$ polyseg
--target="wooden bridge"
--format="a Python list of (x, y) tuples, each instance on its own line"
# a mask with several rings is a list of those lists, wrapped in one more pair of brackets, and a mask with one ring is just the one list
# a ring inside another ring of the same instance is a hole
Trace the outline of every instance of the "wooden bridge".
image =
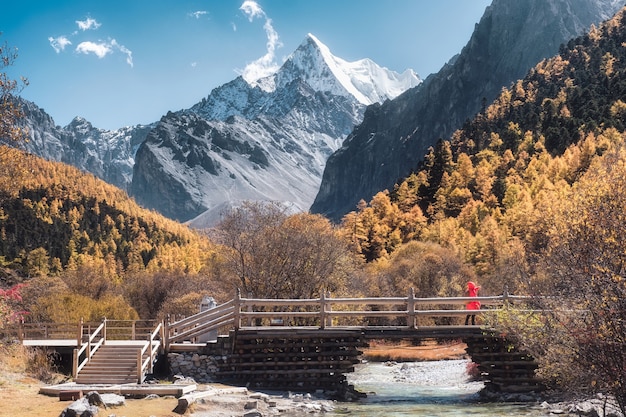
[[(215, 380), (260, 388), (300, 390), (333, 389), (339, 391), (347, 389), (345, 374), (353, 370), (369, 340), (380, 339), (390, 340), (461, 339), (468, 345), (468, 352), (494, 390), (522, 392), (538, 390), (539, 386), (534, 377), (535, 363), (532, 357), (514, 349), (494, 331), (481, 326), (463, 325), (466, 315), (494, 314), (519, 302), (529, 301), (529, 297), (513, 296), (506, 293), (500, 296), (482, 297), (416, 298), (412, 289), (407, 297), (365, 298), (333, 298), (327, 293), (316, 299), (268, 299), (242, 298), (239, 294), (230, 301), (192, 316), (174, 322), (124, 322), (104, 321), (97, 326), (77, 325), (73, 338), (58, 338), (59, 326), (39, 325), (22, 326), (19, 335), (25, 345), (42, 346), (73, 346), (73, 376), (78, 383), (115, 383), (142, 382), (147, 373), (151, 373), (155, 358), (159, 353), (197, 351), (215, 358)], [(482, 310), (465, 310), (464, 305), (470, 301), (481, 301)]]

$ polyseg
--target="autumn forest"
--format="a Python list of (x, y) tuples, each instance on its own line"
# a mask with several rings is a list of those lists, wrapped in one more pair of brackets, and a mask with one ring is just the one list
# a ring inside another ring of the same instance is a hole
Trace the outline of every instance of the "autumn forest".
[[(391, 188), (363, 201), (337, 225), (320, 216), (306, 213), (288, 215), (279, 204), (248, 203), (224, 215), (222, 221), (211, 230), (194, 230), (138, 206), (122, 191), (68, 165), (46, 161), (7, 146), (0, 147), (0, 288), (19, 288), (22, 300), (6, 299), (14, 311), (24, 311), (26, 320), (67, 322), (80, 320), (151, 318), (196, 313), (203, 294), (222, 302), (232, 298), (237, 288), (254, 297), (316, 298), (323, 291), (354, 296), (403, 296), (413, 287), (418, 297), (463, 295), (466, 281), (478, 280), (487, 296), (503, 293), (559, 295), (559, 306), (584, 308), (593, 313), (576, 323), (576, 333), (560, 328), (557, 314), (547, 323), (523, 323), (516, 317), (501, 318), (509, 326), (528, 333), (528, 348), (552, 361), (545, 374), (554, 386), (595, 386), (594, 377), (583, 370), (592, 365), (621, 387), (626, 387), (624, 364), (626, 337), (626, 287), (625, 283), (626, 189), (626, 24), (623, 10), (608, 22), (561, 47), (560, 55), (542, 62), (489, 103), (450, 138), (441, 138), (421, 161), (415, 161), (415, 170)], [(542, 337), (562, 337), (561, 348), (548, 352)], [(547, 327), (553, 329), (549, 336), (541, 336)], [(610, 348), (612, 355), (599, 355)]]

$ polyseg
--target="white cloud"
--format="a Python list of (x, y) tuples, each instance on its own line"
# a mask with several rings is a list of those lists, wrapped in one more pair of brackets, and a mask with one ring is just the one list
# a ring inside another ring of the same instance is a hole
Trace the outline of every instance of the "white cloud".
[(203, 16), (208, 14), (208, 12), (203, 10), (198, 10), (200, 11), (197, 11), (189, 13), (189, 15), (196, 18), (196, 19), (200, 19)]
[(279, 66), (275, 61), (275, 52), (277, 48), (282, 47), (278, 34), (272, 26), (272, 20), (268, 17), (259, 4), (252, 0), (245, 0), (240, 9), (248, 16), (248, 20), (251, 22), (256, 18), (264, 18), (265, 22), (263, 27), (266, 33), (267, 39), (266, 45), (267, 49), (266, 54), (246, 66), (241, 73), (242, 76), (247, 82), (252, 83), (261, 78), (273, 74), (278, 70)]
[(65, 49), (65, 47), (72, 44), (70, 40), (66, 37), (64, 36), (60, 36), (56, 38), (50, 37), (48, 39), (50, 43), (50, 44), (57, 54), (61, 52)]
[(132, 68), (134, 65), (131, 51), (123, 45), (119, 44), (114, 38), (107, 42), (93, 42), (89, 41), (81, 42), (76, 48), (76, 52), (86, 54), (93, 54), (102, 59), (107, 55), (116, 51), (116, 50), (126, 55), (126, 61)]
[(254, 18), (259, 17), (267, 17), (265, 13), (257, 2), (253, 0), (245, 0), (243, 4), (240, 6), (240, 10), (241, 10), (247, 15), (250, 22), (252, 22)]
[(102, 25), (94, 19), (90, 18), (86, 18), (86, 20), (82, 21), (77, 20), (76, 22), (79, 28), (83, 31), (89, 30), (92, 29), (97, 29)]
[(114, 38), (111, 42), (112, 46), (117, 48), (122, 53), (126, 54), (126, 60), (127, 64), (129, 64), (131, 68), (134, 67), (132, 55), (132, 51), (131, 51), (127, 48), (124, 46), (117, 43), (115, 39)]
[(86, 41), (80, 43), (76, 48), (76, 52), (87, 54), (94, 53), (98, 58), (102, 59), (108, 54), (112, 52), (111, 45), (105, 42), (95, 43), (90, 41)]
[(197, 62), (193, 62), (189, 65), (193, 68), (196, 68), (197, 66)]
[[(75, 47), (75, 52), (88, 55), (93, 54), (101, 59), (112, 53), (119, 52), (126, 55), (126, 63), (132, 68), (134, 65), (133, 60), (132, 51), (123, 45), (120, 44), (114, 39), (109, 38), (109, 41), (100, 41), (94, 42), (89, 40), (81, 42)], [(64, 51), (65, 47), (72, 44), (67, 36), (60, 36), (56, 38), (50, 37), (48, 39), (53, 49), (58, 53)], [(94, 19), (89, 17), (82, 21), (76, 21), (79, 28), (83, 31), (100, 28), (101, 24)], [(70, 36), (74, 37), (80, 34), (76, 31)]]
[(234, 32), (238, 31), (237, 30), (237, 27), (235, 23), (233, 22), (231, 22), (231, 26)]

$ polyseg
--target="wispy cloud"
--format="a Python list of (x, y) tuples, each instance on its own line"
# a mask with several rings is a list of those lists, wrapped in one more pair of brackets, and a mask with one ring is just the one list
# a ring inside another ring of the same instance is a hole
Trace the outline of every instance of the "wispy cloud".
[(256, 1), (252, 0), (245, 0), (239, 9), (247, 16), (250, 22), (257, 18), (265, 19), (264, 28), (267, 37), (267, 41), (266, 45), (267, 49), (265, 55), (250, 63), (245, 67), (241, 74), (244, 79), (250, 83), (252, 83), (261, 78), (276, 72), (279, 66), (275, 61), (275, 53), (276, 49), (282, 47), (278, 34), (272, 26), (272, 21)]
[(115, 39), (111, 40), (111, 45), (116, 48), (122, 53), (126, 55), (126, 61), (128, 65), (130, 65), (131, 68), (134, 67), (133, 59), (132, 57), (132, 53), (129, 49), (124, 46), (117, 43)]
[(197, 19), (199, 19), (203, 16), (208, 14), (208, 12), (203, 10), (198, 10), (200, 11), (197, 11), (189, 13), (189, 16), (193, 17)]
[(126, 62), (132, 67), (134, 66), (132, 56), (132, 51), (120, 44), (114, 39), (112, 39), (106, 42), (93, 42), (89, 41), (81, 42), (76, 48), (76, 52), (86, 54), (93, 54), (102, 59), (107, 55), (116, 51), (118, 51), (126, 55)]
[(76, 23), (78, 26), (82, 31), (99, 29), (98, 28), (102, 25), (94, 19), (88, 17), (83, 21), (77, 20)]
[[(92, 54), (101, 59), (116, 52), (119, 52), (126, 55), (126, 63), (132, 67), (134, 66), (133, 60), (132, 51), (123, 45), (118, 43), (115, 39), (110, 38), (106, 41), (98, 40), (99, 41), (85, 40), (79, 43), (75, 49), (76, 53), (88, 55)], [(63, 52), (67, 46), (72, 44), (68, 36), (63, 35), (58, 37), (49, 37), (48, 39), (52, 48), (58, 53)], [(99, 28), (101, 24), (91, 17), (88, 17), (84, 20), (79, 20), (75, 21), (79, 29), (84, 32), (88, 30), (94, 30)], [(79, 36), (79, 31), (74, 31), (70, 37), (75, 37)]]
[(65, 49), (65, 47), (72, 44), (70, 40), (66, 37), (64, 36), (60, 36), (55, 38), (53, 37), (49, 37), (48, 39), (52, 47), (56, 52), (57, 54), (61, 52)]

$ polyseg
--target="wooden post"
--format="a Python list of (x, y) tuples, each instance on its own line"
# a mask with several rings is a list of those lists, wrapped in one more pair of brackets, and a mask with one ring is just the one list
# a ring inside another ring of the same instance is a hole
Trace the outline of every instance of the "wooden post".
[(241, 294), (240, 289), (237, 289), (237, 290), (234, 301), (234, 324), (235, 330), (239, 330), (241, 323), (241, 310), (240, 312), (241, 306)]
[(152, 331), (148, 337), (149, 345), (148, 350), (149, 348), (149, 359), (150, 357), (149, 366), (149, 373), (153, 373), (154, 352), (153, 348), (153, 344)]
[(72, 375), (74, 379), (77, 377), (78, 367), (78, 360), (79, 362), (78, 353), (78, 349), (76, 348), (74, 349), (73, 350), (73, 356), (72, 371)]
[(136, 340), (136, 320), (133, 320), (131, 323), (131, 340)]
[(104, 326), (103, 327), (103, 345), (106, 344), (107, 336), (107, 320), (105, 316), (103, 319)]
[(331, 299), (331, 295), (330, 291), (328, 291), (325, 298), (326, 302), (325, 304), (326, 306), (326, 326), (328, 327), (332, 327), (332, 303), (327, 300)]
[(140, 347), (137, 351), (137, 383), (140, 384), (142, 383), (142, 374), (143, 376), (142, 369), (142, 350)]
[(22, 316), (19, 321), (18, 332), (18, 338), (20, 342), (20, 344), (23, 344), (25, 337), (25, 332), (24, 319)]
[[(251, 327), (255, 321), (252, 316), (247, 316), (246, 321), (246, 325), (247, 327)], [(249, 304), (248, 303), (246, 310), (249, 313), (254, 311), (253, 305)], [(252, 298), (252, 294), (248, 294), (248, 298)], [(263, 319), (259, 319), (260, 322)], [(262, 325), (262, 323), (259, 324)]]
[(83, 318), (81, 317), (78, 323), (78, 332), (76, 335), (76, 346), (81, 346), (83, 343)]
[(170, 339), (170, 314), (167, 314), (167, 317), (165, 322), (164, 320), (162, 331), (162, 342), (164, 349), (166, 353), (169, 351)]
[(408, 311), (407, 324), (410, 329), (416, 329), (416, 319), (415, 300), (415, 296), (414, 289), (415, 288), (411, 287), (409, 293), (407, 301), (407, 309)]
[(326, 302), (325, 291), (322, 291), (320, 297), (320, 329), (324, 329), (326, 325)]

